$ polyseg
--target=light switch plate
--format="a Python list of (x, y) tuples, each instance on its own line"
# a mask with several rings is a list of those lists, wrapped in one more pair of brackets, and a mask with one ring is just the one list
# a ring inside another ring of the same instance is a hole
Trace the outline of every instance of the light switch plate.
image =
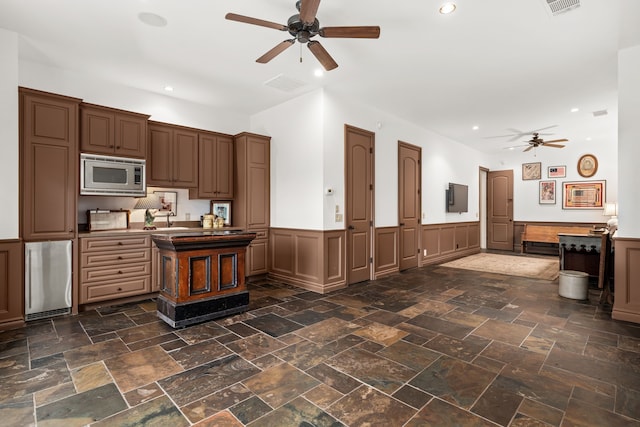
[(342, 222), (343, 220), (343, 215), (341, 214), (336, 214), (335, 217), (335, 222)]

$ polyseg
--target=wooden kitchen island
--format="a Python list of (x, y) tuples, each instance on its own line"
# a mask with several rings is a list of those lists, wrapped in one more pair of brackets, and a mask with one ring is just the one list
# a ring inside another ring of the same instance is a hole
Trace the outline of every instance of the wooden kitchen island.
[(246, 248), (257, 234), (240, 230), (214, 230), (209, 231), (165, 234), (153, 234), (152, 239), (160, 251), (161, 267), (161, 287), (157, 302), (158, 316), (174, 328), (178, 328), (246, 311), (249, 304), (249, 295), (245, 281), (245, 256)]

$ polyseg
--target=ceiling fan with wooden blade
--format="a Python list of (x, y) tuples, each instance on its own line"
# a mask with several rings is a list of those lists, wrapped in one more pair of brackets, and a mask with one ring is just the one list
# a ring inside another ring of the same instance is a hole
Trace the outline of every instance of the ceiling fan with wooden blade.
[(295, 5), (299, 13), (291, 16), (288, 20), (286, 25), (264, 20), (231, 13), (227, 13), (225, 17), (228, 20), (270, 28), (282, 31), (288, 31), (294, 38), (280, 43), (256, 60), (259, 63), (267, 63), (296, 42), (305, 43), (312, 53), (327, 71), (334, 69), (339, 66), (336, 62), (319, 42), (311, 39), (318, 35), (325, 38), (380, 38), (380, 26), (359, 26), (321, 27), (316, 15), (321, 0), (298, 0)]
[(536, 133), (536, 135), (552, 135), (552, 133), (542, 133), (539, 131), (550, 129), (558, 126), (557, 124), (549, 126), (524, 132), (514, 128), (508, 128), (507, 130), (514, 133), (503, 135), (498, 135), (486, 137), (484, 138), (495, 138), (510, 137), (509, 142), (513, 142), (527, 135), (531, 134)]
[(539, 146), (551, 147), (556, 148), (562, 148), (565, 146), (562, 144), (556, 144), (559, 142), (568, 142), (568, 139), (558, 139), (546, 141), (539, 137), (539, 135), (536, 131), (532, 134), (532, 138), (528, 142), (528, 147), (522, 151), (526, 152)]

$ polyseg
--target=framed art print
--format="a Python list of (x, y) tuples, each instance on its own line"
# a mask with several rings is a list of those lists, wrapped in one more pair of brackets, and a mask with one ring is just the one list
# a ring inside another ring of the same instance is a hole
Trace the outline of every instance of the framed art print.
[(549, 166), (547, 176), (548, 174), (548, 178), (562, 178), (566, 177), (566, 166)]
[(563, 209), (603, 209), (606, 198), (606, 181), (602, 180), (600, 181), (589, 181), (563, 182)]
[(211, 213), (217, 217), (222, 218), (224, 226), (231, 226), (231, 201), (211, 201)]
[(535, 163), (526, 163), (522, 164), (522, 180), (534, 180), (541, 179), (541, 165), (540, 161)]
[(547, 181), (540, 181), (539, 186), (539, 204), (556, 204), (556, 180), (549, 180)]

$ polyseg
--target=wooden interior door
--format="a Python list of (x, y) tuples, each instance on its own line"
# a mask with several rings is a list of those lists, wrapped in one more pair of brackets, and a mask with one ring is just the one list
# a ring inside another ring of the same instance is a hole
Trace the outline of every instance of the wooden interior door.
[(373, 155), (374, 133), (346, 125), (345, 130), (345, 162), (346, 184), (345, 195), (346, 199), (345, 216), (347, 231), (347, 283), (351, 284), (369, 280), (372, 275), (372, 257), (373, 201)]
[(487, 249), (504, 250), (513, 251), (514, 226), (513, 223), (513, 170), (506, 170), (504, 171), (489, 171), (487, 175)]
[(421, 148), (404, 143), (399, 141), (398, 149), (399, 217), (399, 267), (401, 271), (418, 266), (421, 206)]

